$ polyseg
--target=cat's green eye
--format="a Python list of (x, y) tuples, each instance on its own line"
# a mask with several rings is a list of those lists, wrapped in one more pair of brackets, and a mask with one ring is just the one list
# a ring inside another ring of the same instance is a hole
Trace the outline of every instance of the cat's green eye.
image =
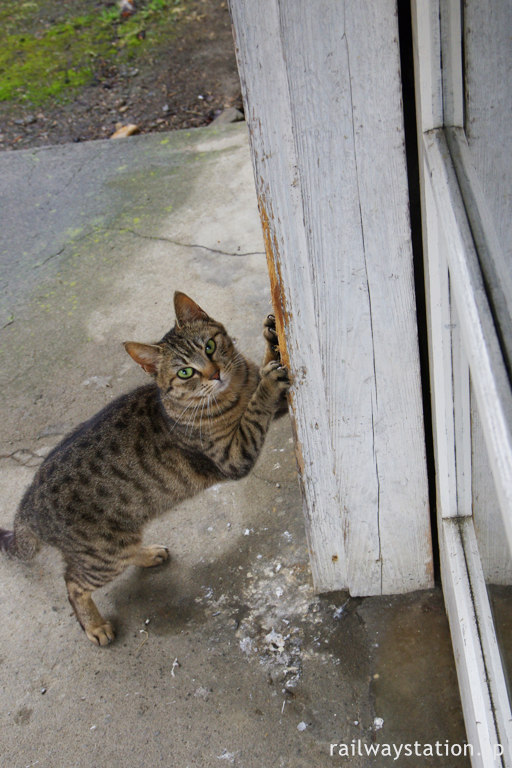
[(178, 369), (177, 376), (180, 378), (184, 379), (188, 379), (192, 377), (195, 370), (191, 367), (186, 367), (179, 370)]
[(216, 344), (214, 340), (210, 339), (206, 344), (205, 349), (205, 351), (208, 356), (212, 356), (216, 348)]

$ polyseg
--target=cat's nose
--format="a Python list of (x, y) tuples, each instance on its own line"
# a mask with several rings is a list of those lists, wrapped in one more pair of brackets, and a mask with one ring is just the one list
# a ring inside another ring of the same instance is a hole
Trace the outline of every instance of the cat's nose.
[(220, 380), (220, 372), (217, 368), (209, 377), (210, 380)]

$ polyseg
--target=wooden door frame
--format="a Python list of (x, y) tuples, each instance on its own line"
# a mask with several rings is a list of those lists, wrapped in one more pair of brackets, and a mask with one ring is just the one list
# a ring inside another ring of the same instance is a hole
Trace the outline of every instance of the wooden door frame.
[(412, 0), (413, 42), (414, 49), (426, 283), (439, 539), (443, 588), (451, 632), (468, 740), (472, 746), (472, 767), (512, 766), (512, 715), (473, 520), (472, 485), (472, 405), (478, 410), (489, 461), (508, 539), (512, 545), (512, 394), (503, 356), (486, 293), (473, 233), (476, 217), (488, 246), (499, 263), (502, 258), (496, 251), (499, 246), (471, 158), (464, 130), (463, 13), (459, 0)]

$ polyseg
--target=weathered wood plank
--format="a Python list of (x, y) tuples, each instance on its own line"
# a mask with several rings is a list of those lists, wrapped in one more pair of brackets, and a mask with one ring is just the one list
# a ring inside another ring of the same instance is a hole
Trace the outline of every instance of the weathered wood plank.
[[(245, 95), (246, 115), (249, 127), (256, 184), (271, 279), (272, 295), (282, 352), (294, 375), (292, 405), (297, 435), (296, 446), (300, 477), (303, 485), (304, 509), (314, 582), (319, 591), (345, 587), (347, 583), (344, 533), (328, 421), (328, 415), (313, 294), (313, 284), (303, 217), (302, 191), (298, 180), (298, 160), (294, 137), (288, 81), (280, 30), (281, 24), (278, 4), (270, 1), (263, 10), (258, 2), (236, 3), (231, 5), (242, 86)], [(266, 98), (270, 88), (273, 99)], [(282, 254), (290, 254), (290, 259), (282, 258)]]
[(349, 587), (353, 595), (408, 591), (432, 584), (429, 522), (402, 117), (395, 0), (376, 3), (328, 0), (280, 0), (230, 0), (256, 180), (280, 335), (294, 377), (293, 408), (314, 577), (318, 590)]

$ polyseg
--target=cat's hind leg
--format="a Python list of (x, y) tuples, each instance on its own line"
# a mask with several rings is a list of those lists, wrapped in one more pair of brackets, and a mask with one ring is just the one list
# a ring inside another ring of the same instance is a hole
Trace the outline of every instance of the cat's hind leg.
[(91, 553), (77, 561), (75, 556), (67, 560), (65, 578), (69, 599), (78, 620), (90, 641), (100, 646), (109, 645), (115, 638), (115, 633), (111, 623), (102, 617), (92, 598), (92, 592), (110, 582), (130, 565), (149, 567), (157, 566), (169, 559), (169, 551), (164, 545), (141, 546), (138, 537), (111, 553), (110, 558), (104, 558), (98, 552)]
[(115, 633), (111, 623), (103, 618), (97, 608), (92, 598), (92, 592), (111, 582), (114, 578), (123, 572), (130, 563), (133, 553), (140, 545), (136, 539), (125, 551), (113, 552), (109, 555), (102, 554), (91, 547), (88, 552), (82, 552), (79, 557), (75, 551), (72, 555), (63, 555), (66, 563), (65, 580), (69, 599), (77, 619), (90, 641), (100, 646), (109, 645), (115, 638)]
[(170, 557), (168, 548), (162, 545), (152, 545), (150, 546), (141, 546), (132, 559), (132, 564), (141, 567), (153, 567), (158, 566), (169, 560)]
[(94, 643), (100, 646), (105, 646), (112, 642), (115, 638), (114, 630), (110, 622), (106, 621), (99, 612), (91, 596), (92, 592), (95, 588), (91, 585), (87, 585), (78, 580), (69, 568), (65, 577), (69, 600), (72, 606), (78, 621), (84, 630), (89, 640)]

